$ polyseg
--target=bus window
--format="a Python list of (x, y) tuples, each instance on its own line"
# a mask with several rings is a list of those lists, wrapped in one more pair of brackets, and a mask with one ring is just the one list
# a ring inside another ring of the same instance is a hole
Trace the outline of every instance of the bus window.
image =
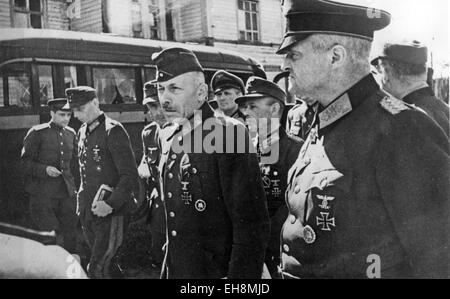
[(4, 78), (0, 77), (0, 107), (4, 107), (5, 105), (4, 89), (2, 88), (4, 88), (3, 79)]
[(77, 71), (76, 66), (64, 66), (64, 87), (65, 89), (74, 87), (78, 86)]
[(10, 106), (23, 107), (28, 108), (32, 106), (31, 99), (30, 78), (29, 65), (21, 63), (11, 64), (2, 67), (0, 71), (1, 78), (1, 95), (0, 106)]
[(98, 93), (98, 97), (101, 104), (136, 104), (135, 81), (135, 71), (131, 68), (101, 68), (99, 67), (92, 70), (94, 82), (94, 86)]
[(43, 106), (47, 106), (47, 101), (54, 98), (53, 97), (54, 93), (53, 94), (52, 66), (50, 65), (38, 65), (39, 78), (40, 98), (40, 105)]
[(146, 68), (145, 71), (145, 82), (151, 81), (155, 79), (156, 77), (156, 68)]

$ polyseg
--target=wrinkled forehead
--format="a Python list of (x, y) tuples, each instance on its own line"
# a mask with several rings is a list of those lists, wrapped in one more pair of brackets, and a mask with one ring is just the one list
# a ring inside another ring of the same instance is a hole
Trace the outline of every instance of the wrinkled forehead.
[(194, 87), (195, 83), (195, 79), (198, 75), (197, 73), (193, 72), (188, 72), (190, 73), (185, 73), (163, 82), (158, 82), (158, 86), (167, 87), (172, 85), (176, 85), (185, 88)]

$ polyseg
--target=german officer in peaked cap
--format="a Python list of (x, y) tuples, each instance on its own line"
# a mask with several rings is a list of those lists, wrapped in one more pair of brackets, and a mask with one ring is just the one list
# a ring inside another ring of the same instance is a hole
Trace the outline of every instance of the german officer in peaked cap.
[(286, 103), (286, 94), (277, 84), (261, 78), (255, 77), (250, 77), (246, 86), (247, 94), (236, 99), (237, 104), (245, 101), (249, 115), (256, 120), (258, 131), (258, 142), (257, 147), (260, 159), (260, 168), (263, 185), (267, 200), (269, 216), (271, 221), (271, 233), (269, 243), (266, 252), (265, 261), (272, 278), (279, 278), (278, 269), (280, 262), (280, 236), (281, 228), (288, 214), (285, 198), (288, 171), (297, 158), (300, 149), (303, 142), (297, 141), (289, 137), (280, 123)]
[[(65, 90), (75, 117), (83, 123), (78, 133), (78, 146), (81, 181), (78, 197), (78, 210), (84, 234), (91, 249), (91, 255), (88, 268), (88, 274), (90, 278), (110, 278), (110, 269), (111, 261), (122, 243), (127, 225), (128, 214), (134, 209), (133, 191), (136, 195), (139, 189), (138, 176), (135, 158), (127, 132), (120, 123), (107, 117), (100, 109), (95, 89), (85, 86), (81, 86)], [(104, 197), (99, 196), (106, 185), (111, 192), (103, 191)]]
[(243, 123), (245, 123), (246, 117), (238, 108), (238, 106), (235, 102), (235, 99), (245, 94), (245, 86), (243, 81), (238, 77), (230, 73), (223, 70), (218, 70), (214, 75), (211, 81), (211, 88), (213, 91), (215, 96), (214, 101), (217, 102), (218, 108), (224, 115), (237, 119)]
[(283, 69), (290, 72), (290, 90), (297, 95), (317, 99), (320, 105), (319, 125), (311, 131), (288, 175), (287, 201), (290, 214), (282, 228), (282, 272), (284, 278), (353, 278), (448, 277), (449, 259), (448, 243), (449, 235), (449, 197), (450, 163), (448, 138), (439, 126), (422, 112), (381, 90), (370, 73), (369, 55), (374, 32), (389, 25), (390, 15), (383, 11), (375, 11), (366, 7), (321, 0), (284, 0), (284, 10), (287, 21), (287, 32), (278, 53), (285, 54)]
[(55, 231), (57, 235), (57, 243), (71, 253), (75, 253), (76, 247), (76, 226), (77, 222), (76, 209), (76, 190), (74, 178), (72, 174), (76, 167), (76, 132), (68, 126), (72, 113), (66, 98), (48, 100), (51, 116), (51, 122), (35, 126), (30, 129), (24, 140), (22, 152), (22, 159), (26, 181), (25, 187), (30, 196), (30, 212), (36, 226), (40, 231)]
[[(158, 69), (158, 87), (160, 101), (167, 120), (179, 128), (162, 141), (163, 154), (161, 158), (160, 169), (162, 176), (162, 192), (167, 218), (167, 238), (165, 264), (165, 277), (171, 278), (198, 279), (204, 278), (215, 279), (227, 277), (231, 279), (242, 278), (260, 278), (262, 274), (265, 250), (269, 232), (269, 222), (264, 192), (260, 178), (256, 151), (252, 151), (248, 133), (243, 124), (229, 117), (216, 118), (212, 109), (207, 102), (208, 89), (201, 65), (192, 51), (181, 48), (169, 48), (153, 56), (153, 60)], [(218, 131), (222, 133), (216, 138), (223, 138), (222, 147), (211, 150), (205, 147), (208, 136)], [(235, 133), (231, 138), (224, 131)], [(242, 151), (237, 150), (238, 143)], [(243, 141), (237, 142), (241, 136)]]
[(450, 110), (449, 106), (435, 96), (433, 91), (427, 83), (427, 69), (428, 51), (427, 47), (418, 41), (404, 41), (402, 42), (387, 42), (377, 51), (375, 56), (371, 63), (376, 67), (378, 74), (380, 85), (384, 90), (408, 103), (416, 106), (426, 112), (428, 116), (438, 123), (448, 137), (449, 136), (450, 126), (449, 114)]

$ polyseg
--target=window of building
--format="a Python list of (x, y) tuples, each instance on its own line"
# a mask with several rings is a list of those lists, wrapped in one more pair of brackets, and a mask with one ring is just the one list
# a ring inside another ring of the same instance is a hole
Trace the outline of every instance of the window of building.
[(0, 87), (1, 85), (0, 94), (0, 107), (5, 107), (11, 106), (28, 108), (32, 106), (31, 97), (30, 69), (28, 64), (18, 63), (10, 64), (2, 67), (0, 71)]
[(132, 25), (133, 37), (137, 37), (138, 38), (143, 37), (143, 29), (142, 20), (141, 5), (139, 1), (140, 0), (132, 0)]
[(173, 16), (174, 6), (174, 0), (166, 0), (166, 12), (165, 14), (166, 26), (167, 40), (170, 41), (175, 41), (175, 33)]
[(42, 5), (41, 0), (14, 0), (14, 9), (13, 22), (14, 22), (13, 26), (19, 28), (42, 28)]
[(259, 28), (258, 13), (259, 15), (258, 3), (257, 1), (247, 0), (238, 0), (238, 17), (239, 39), (241, 40), (253, 42), (259, 41)]
[(150, 0), (149, 8), (150, 18), (149, 22), (150, 24), (150, 38), (153, 39), (160, 39), (160, 17), (159, 1), (157, 0)]
[(136, 103), (136, 94), (135, 90), (136, 86), (135, 73), (134, 69), (130, 68), (101, 68), (99, 67), (92, 70), (94, 82), (94, 86), (97, 91), (99, 100), (101, 104), (132, 104)]

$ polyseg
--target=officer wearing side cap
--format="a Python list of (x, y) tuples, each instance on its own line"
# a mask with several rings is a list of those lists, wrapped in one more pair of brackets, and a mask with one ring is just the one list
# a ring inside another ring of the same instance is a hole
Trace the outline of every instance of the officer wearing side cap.
[[(172, 122), (178, 127), (168, 138), (162, 141), (162, 154), (160, 166), (162, 177), (162, 191), (167, 218), (167, 238), (164, 277), (181, 279), (260, 278), (263, 270), (264, 255), (269, 232), (269, 221), (264, 192), (261, 181), (256, 153), (254, 149), (252, 154), (249, 135), (243, 124), (233, 118), (216, 116), (207, 101), (208, 89), (202, 67), (194, 53), (189, 50), (181, 48), (169, 48), (152, 56), (153, 62), (158, 68), (158, 88), (160, 101), (167, 121)], [(211, 135), (216, 137), (216, 147), (212, 148), (209, 142)]]
[(280, 122), (286, 103), (286, 93), (276, 84), (264, 79), (256, 77), (250, 77), (246, 86), (247, 94), (236, 99), (237, 104), (246, 103), (248, 114), (256, 120), (258, 131), (258, 151), (260, 158), (260, 167), (263, 184), (267, 200), (269, 216), (271, 221), (271, 235), (265, 257), (265, 261), (272, 278), (279, 277), (277, 268), (280, 262), (280, 234), (281, 228), (288, 215), (285, 197), (288, 171), (296, 160), (301, 147), (302, 143), (288, 136), (285, 130), (281, 126)]
[(218, 106), (218, 110), (222, 112), (225, 115), (237, 119), (243, 123), (246, 121), (246, 116), (238, 109), (238, 105), (235, 103), (235, 99), (245, 94), (245, 89), (244, 82), (238, 77), (228, 72), (223, 70), (218, 70), (214, 75), (211, 82), (211, 88), (214, 92), (215, 97), (214, 100)]
[(290, 72), (290, 89), (297, 95), (318, 99), (320, 112), (318, 126), (311, 131), (288, 175), (287, 200), (290, 215), (282, 228), (282, 273), (284, 278), (357, 278), (448, 277), (449, 195), (450, 163), (448, 138), (439, 126), (422, 112), (381, 90), (370, 72), (369, 55), (374, 32), (387, 26), (390, 21), (389, 13), (364, 7), (330, 1), (306, 0), (284, 1), (284, 11), (287, 22), (287, 30), (278, 54), (285, 54), (283, 69)]
[(165, 126), (166, 122), (159, 101), (156, 87), (156, 83), (151, 81), (146, 83), (144, 86), (146, 98), (144, 99), (143, 103), (147, 108), (151, 117), (151, 122), (142, 130), (143, 157), (140, 165), (138, 168), (138, 172), (141, 179), (145, 180), (146, 198), (144, 202), (145, 206), (144, 210), (147, 217), (147, 222), (149, 223), (152, 237), (151, 256), (152, 262), (155, 267), (160, 267), (163, 260), (163, 246), (165, 242), (165, 228), (166, 218), (163, 204), (161, 200), (160, 177), (159, 165), (161, 153), (161, 145), (160, 132), (161, 128)]
[(57, 244), (62, 246), (71, 253), (75, 253), (76, 245), (76, 227), (77, 221), (76, 212), (76, 189), (72, 170), (76, 170), (76, 132), (68, 126), (72, 113), (66, 98), (49, 100), (48, 105), (50, 109), (51, 117), (50, 122), (32, 127), (24, 139), (22, 152), (21, 156), (26, 177), (25, 189), (30, 195), (30, 210), (31, 216), (38, 230), (45, 231), (55, 231), (57, 235)]
[[(100, 110), (99, 103), (95, 89), (85, 86), (66, 89), (66, 94), (75, 117), (83, 123), (78, 133), (78, 146), (81, 181), (78, 197), (78, 212), (87, 242), (91, 249), (91, 255), (88, 267), (88, 274), (90, 278), (109, 278), (111, 261), (123, 241), (130, 211), (136, 207), (133, 198), (133, 193), (137, 194), (139, 189), (138, 176), (135, 157), (133, 152), (128, 134), (122, 125), (118, 122), (109, 118)], [(112, 189), (111, 193), (105, 192), (103, 197), (98, 198), (97, 194), (103, 184)], [(94, 204), (94, 198), (99, 199)]]
[(436, 97), (427, 82), (427, 66), (428, 52), (427, 47), (418, 41), (406, 41), (402, 42), (387, 42), (376, 52), (376, 56), (370, 63), (376, 67), (379, 77), (379, 83), (384, 90), (409, 104), (414, 105), (423, 110), (443, 129), (447, 136), (449, 136), (450, 126), (449, 114), (450, 110), (449, 106), (441, 100)]

